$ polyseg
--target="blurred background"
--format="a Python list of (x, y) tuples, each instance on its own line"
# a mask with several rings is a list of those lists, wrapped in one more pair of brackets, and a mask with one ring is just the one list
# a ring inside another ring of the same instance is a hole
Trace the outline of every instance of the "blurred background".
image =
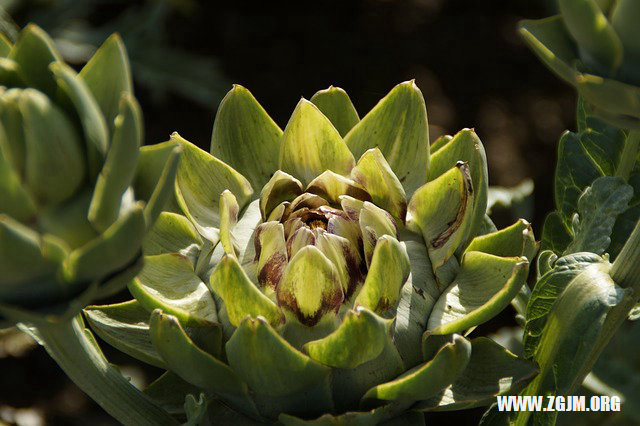
[[(539, 238), (544, 216), (553, 207), (552, 186), (557, 141), (564, 129), (575, 129), (575, 93), (546, 70), (525, 46), (516, 32), (519, 19), (549, 16), (551, 0), (495, 0), (488, 2), (457, 0), (324, 0), (302, 6), (300, 2), (212, 2), (189, 0), (0, 0), (0, 30), (12, 40), (23, 25), (33, 21), (51, 34), (66, 61), (79, 68), (110, 33), (119, 31), (127, 46), (134, 74), (136, 95), (144, 111), (147, 144), (165, 141), (173, 130), (208, 151), (216, 107), (233, 82), (246, 86), (283, 129), (300, 96), (310, 98), (316, 91), (332, 85), (346, 89), (362, 118), (395, 84), (413, 78), (425, 96), (432, 140), (445, 133), (452, 134), (464, 127), (474, 127), (488, 151), (490, 185), (514, 186), (529, 178), (535, 183), (534, 201), (519, 213), (531, 221)], [(0, 331), (0, 424), (41, 425), (106, 425), (116, 423), (71, 383), (41, 348), (33, 348), (28, 339), (13, 331)], [(448, 423), (477, 424), (483, 409), (450, 414), (432, 414), (430, 424)], [(130, 367), (132, 361), (105, 348), (109, 358), (123, 366), (125, 373), (142, 382), (150, 380), (158, 373)], [(508, 311), (485, 328), (490, 331), (511, 320), (513, 313)]]

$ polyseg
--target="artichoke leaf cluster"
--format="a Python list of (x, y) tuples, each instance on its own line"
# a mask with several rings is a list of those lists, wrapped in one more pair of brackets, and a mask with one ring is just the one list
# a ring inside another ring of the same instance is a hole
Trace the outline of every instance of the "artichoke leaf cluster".
[(161, 178), (156, 181), (147, 198), (140, 197), (133, 188), (139, 151), (143, 136), (141, 110), (133, 94), (127, 53), (119, 36), (115, 34), (105, 41), (79, 73), (63, 62), (48, 35), (36, 25), (29, 25), (20, 33), (15, 45), (0, 35), (0, 321), (9, 324), (18, 321), (36, 322), (48, 318), (72, 317), (94, 299), (120, 290), (140, 271), (142, 263), (142, 240), (170, 196), (177, 166), (177, 150), (169, 156)]
[(610, 123), (621, 128), (640, 129), (640, 26), (640, 4), (635, 0), (558, 0), (559, 15), (537, 20), (526, 20), (521, 23), (521, 33), (530, 47), (553, 72), (576, 88), (595, 114), (605, 119)]
[(422, 419), (420, 411), (460, 409), (489, 404), (497, 394), (518, 391), (537, 373), (536, 365), (514, 355), (488, 338), (469, 336), (473, 329), (501, 312), (523, 287), (537, 246), (530, 225), (523, 220), (497, 231), (486, 214), (488, 180), (484, 147), (473, 130), (467, 129), (429, 145), (427, 115), (423, 95), (412, 80), (395, 86), (362, 120), (344, 90), (334, 87), (317, 92), (309, 101), (301, 98), (283, 132), (248, 90), (236, 84), (223, 100), (216, 115), (209, 154), (175, 133), (168, 142), (141, 148), (140, 185), (153, 181), (158, 168), (172, 149), (182, 148), (173, 194), (144, 243), (145, 267), (128, 287), (134, 299), (118, 304), (87, 307), (85, 314), (94, 331), (109, 344), (143, 361), (167, 371), (145, 391), (174, 415), (189, 416), (204, 412), (212, 424), (260, 422), (287, 424), (378, 424), (401, 417)]

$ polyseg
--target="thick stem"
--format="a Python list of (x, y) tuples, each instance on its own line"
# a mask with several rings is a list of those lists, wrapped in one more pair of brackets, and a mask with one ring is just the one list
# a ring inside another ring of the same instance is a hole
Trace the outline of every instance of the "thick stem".
[(610, 271), (610, 275), (615, 282), (622, 287), (627, 288), (632, 288), (636, 293), (640, 293), (640, 221), (638, 221), (633, 231), (627, 240), (621, 251), (614, 262)]
[(640, 144), (640, 130), (631, 129), (625, 141), (618, 166), (615, 175), (624, 178), (627, 182), (636, 162), (636, 161)]
[(601, 353), (620, 327), (626, 320), (631, 310), (635, 305), (640, 297), (640, 221), (638, 221), (632, 233), (627, 240), (620, 253), (614, 262), (609, 272), (612, 279), (621, 287), (629, 289), (623, 300), (609, 312), (603, 326), (600, 337), (594, 346), (589, 358), (583, 367), (574, 384), (574, 390), (579, 385), (589, 372)]
[(177, 421), (137, 389), (115, 368), (109, 364), (89, 331), (84, 328), (81, 317), (78, 316), (70, 321), (57, 323), (41, 323), (28, 331), (43, 345), (49, 354), (75, 383), (113, 417), (125, 425), (178, 425)]
[(607, 316), (604, 323), (598, 340), (594, 346), (588, 358), (574, 381), (571, 391), (575, 391), (584, 380), (603, 351), (610, 341), (618, 331), (618, 330), (627, 319), (630, 311), (638, 301), (638, 296), (636, 292), (632, 292), (625, 296), (621, 303), (612, 309)]

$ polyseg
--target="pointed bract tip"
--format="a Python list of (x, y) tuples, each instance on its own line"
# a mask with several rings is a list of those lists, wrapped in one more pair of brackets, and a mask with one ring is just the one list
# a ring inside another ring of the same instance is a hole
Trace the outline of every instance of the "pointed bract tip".
[(528, 227), (532, 226), (531, 225), (529, 221), (523, 218), (519, 218), (518, 221), (519, 222), (524, 225)]
[(296, 109), (303, 107), (312, 107), (316, 109), (318, 108), (311, 102), (305, 98), (303, 97), (301, 97), (295, 108)]
[(397, 87), (405, 87), (412, 90), (420, 90), (416, 84), (415, 81), (415, 77), (414, 79), (408, 80), (405, 81), (398, 84), (397, 83)]
[(124, 43), (121, 34), (118, 32), (114, 32), (105, 40), (105, 44), (108, 42), (113, 42), (119, 45), (124, 45)]
[(239, 84), (235, 83), (233, 84), (232, 85), (232, 90), (231, 88), (230, 92), (247, 92), (248, 90), (247, 88)]
[(30, 32), (38, 32), (46, 34), (46, 33), (41, 27), (36, 24), (32, 22), (31, 22), (27, 24), (21, 32), (21, 33)]

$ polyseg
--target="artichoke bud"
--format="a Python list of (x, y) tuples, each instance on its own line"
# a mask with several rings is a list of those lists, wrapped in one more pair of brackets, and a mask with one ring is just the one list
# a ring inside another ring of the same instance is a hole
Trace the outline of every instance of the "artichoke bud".
[(587, 65), (609, 72), (615, 72), (622, 63), (623, 50), (621, 41), (595, 0), (559, 0), (559, 6), (569, 32), (577, 42)]
[[(365, 258), (371, 259), (377, 239), (386, 234), (397, 238), (397, 230), (394, 218), (387, 212), (369, 202), (370, 196), (359, 184), (349, 178), (327, 171), (311, 181), (303, 193), (297, 195), (300, 190), (299, 181), (278, 170), (263, 189), (260, 202), (263, 217), (278, 210), (277, 220), (263, 222), (256, 229), (254, 240), (258, 282), (261, 286), (275, 290), (279, 301), (289, 308), (305, 324), (315, 324), (327, 312), (336, 311), (344, 300), (349, 300), (363, 284), (367, 266)], [(316, 271), (306, 275), (321, 280), (323, 284), (314, 285), (325, 292), (315, 301), (321, 304), (312, 306), (301, 302), (306, 301), (306, 291), (292, 285), (292, 280), (308, 267)], [(344, 211), (342, 205), (349, 206), (351, 216)], [(265, 209), (275, 205), (275, 200), (281, 202), (270, 211)], [(360, 252), (366, 248), (368, 255), (364, 257)], [(365, 245), (364, 231), (367, 236)], [(361, 198), (356, 199), (347, 194)]]
[(589, 112), (618, 127), (625, 128), (640, 128), (640, 107), (637, 100), (640, 95), (640, 31), (638, 25), (640, 18), (640, 3), (635, 0), (559, 0), (560, 15), (538, 20), (529, 20), (521, 22), (521, 32), (530, 47), (548, 67), (566, 81), (575, 87), (586, 102)]
[(625, 61), (629, 59), (634, 61), (636, 65), (640, 65), (640, 28), (637, 27), (640, 20), (640, 2), (632, 0), (617, 0), (611, 12), (611, 22), (614, 29), (620, 38), (624, 49)]
[[(129, 353), (164, 363), (170, 372), (217, 397), (235, 411), (265, 422), (343, 424), (358, 422), (377, 424), (401, 414), (408, 407), (441, 406), (444, 394), (457, 405), (482, 404), (504, 390), (494, 383), (513, 383), (500, 362), (512, 363), (493, 342), (474, 345), (467, 332), (504, 309), (524, 285), (528, 264), (537, 246), (527, 223), (521, 222), (508, 229), (477, 238), (480, 222), (485, 219), (487, 184), (486, 160), (480, 140), (470, 128), (442, 141), (430, 156), (424, 99), (413, 81), (397, 85), (361, 122), (345, 92), (335, 87), (300, 102), (282, 132), (247, 90), (235, 85), (222, 102), (214, 125), (211, 155), (175, 134), (171, 140), (184, 148), (174, 189), (176, 204), (167, 206), (147, 241), (147, 260), (141, 274), (128, 286), (137, 303), (150, 314), (148, 344), (141, 348), (138, 329), (117, 343)], [(127, 314), (115, 305), (99, 309), (106, 317), (90, 316), (108, 343), (127, 335), (129, 326), (117, 320)], [(187, 327), (198, 318), (214, 323), (225, 352), (208, 350), (189, 337)], [(142, 149), (139, 173), (143, 189), (158, 175), (156, 161), (166, 157), (167, 143)], [(501, 371), (489, 386), (466, 388), (486, 371)], [(423, 335), (452, 335), (425, 353), (422, 348)], [(382, 408), (362, 413), (369, 404)], [(483, 355), (484, 348), (499, 357)], [(469, 373), (466, 365), (477, 366)]]
[[(92, 297), (104, 296), (123, 287), (140, 268), (142, 241), (145, 233), (160, 212), (159, 208), (152, 210), (148, 206), (165, 205), (167, 186), (172, 188), (175, 175), (175, 160), (168, 160), (164, 177), (149, 184), (152, 203), (139, 202), (132, 188), (139, 148), (142, 143), (142, 115), (132, 94), (128, 60), (121, 40), (116, 36), (109, 38), (98, 50), (79, 74), (63, 63), (48, 35), (35, 25), (29, 25), (21, 32), (15, 45), (1, 39), (5, 51), (0, 66), (0, 185), (0, 215), (3, 229), (0, 233), (3, 260), (0, 264), (0, 319), (21, 320), (33, 310), (38, 317), (52, 310), (60, 314), (73, 314)], [(7, 250), (10, 244), (22, 248), (11, 255)], [(20, 262), (9, 262), (15, 256), (23, 258)]]

